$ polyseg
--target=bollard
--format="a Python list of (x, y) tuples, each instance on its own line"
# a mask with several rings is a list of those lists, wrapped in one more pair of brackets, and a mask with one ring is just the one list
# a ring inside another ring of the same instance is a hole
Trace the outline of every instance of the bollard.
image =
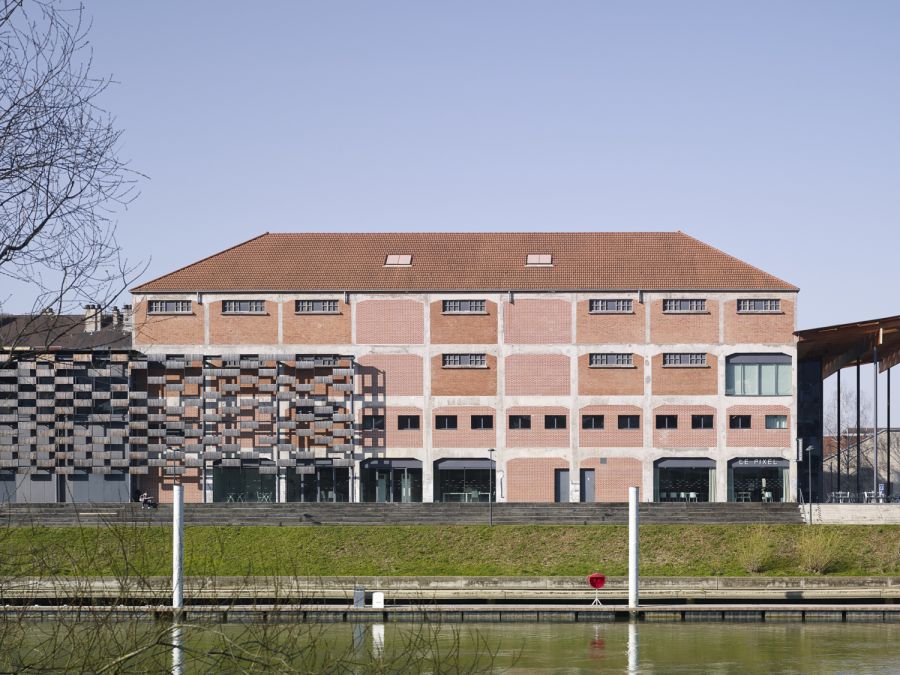
[(374, 592), (372, 596), (372, 608), (379, 609), (384, 609), (384, 592)]
[(639, 601), (639, 575), (638, 571), (639, 549), (639, 524), (638, 507), (639, 487), (629, 487), (628, 545), (628, 596), (629, 608), (637, 608)]

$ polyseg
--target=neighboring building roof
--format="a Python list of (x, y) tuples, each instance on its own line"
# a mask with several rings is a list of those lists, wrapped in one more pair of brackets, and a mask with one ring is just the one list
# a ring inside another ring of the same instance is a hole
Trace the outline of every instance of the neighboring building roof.
[[(794, 286), (681, 232), (619, 233), (572, 233), (345, 233), (339, 234), (267, 233), (132, 289), (137, 293), (244, 291), (301, 292), (305, 291), (550, 290), (758, 290), (798, 291)], [(552, 255), (552, 264), (525, 265), (528, 254)], [(385, 265), (388, 256), (412, 256), (410, 265)]]
[(111, 316), (103, 316), (100, 330), (89, 332), (85, 330), (85, 317), (81, 315), (68, 315), (40, 314), (38, 315), (0, 315), (0, 351), (19, 350), (42, 351), (84, 351), (100, 349), (118, 351), (131, 349), (131, 332), (125, 330), (122, 325), (115, 325)]

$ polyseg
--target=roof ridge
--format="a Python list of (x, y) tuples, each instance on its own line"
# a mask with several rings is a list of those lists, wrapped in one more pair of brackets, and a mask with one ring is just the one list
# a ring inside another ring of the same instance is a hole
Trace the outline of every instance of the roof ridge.
[(130, 289), (131, 292), (139, 292), (145, 286), (158, 281), (204, 262), (269, 235), (273, 233), (268, 232), (264, 232), (245, 241), (238, 243), (227, 248), (185, 265), (170, 272), (144, 282), (137, 286)]
[(776, 276), (750, 263), (724, 251), (685, 232), (679, 230), (676, 233), (720, 254), (736, 262), (752, 269), (778, 282), (790, 286), (793, 290), (800, 291), (799, 287)]

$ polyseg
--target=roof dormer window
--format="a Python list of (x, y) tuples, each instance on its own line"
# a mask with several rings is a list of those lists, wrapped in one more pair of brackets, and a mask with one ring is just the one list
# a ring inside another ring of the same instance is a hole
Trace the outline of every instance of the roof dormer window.
[(411, 260), (412, 256), (408, 254), (391, 254), (386, 256), (384, 266), (388, 267), (411, 266)]
[(528, 254), (526, 258), (526, 266), (552, 266), (552, 254)]

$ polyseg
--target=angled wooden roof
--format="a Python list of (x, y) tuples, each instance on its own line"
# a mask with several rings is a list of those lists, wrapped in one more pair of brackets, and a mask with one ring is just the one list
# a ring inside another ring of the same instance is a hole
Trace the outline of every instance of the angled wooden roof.
[(900, 315), (881, 318), (802, 330), (795, 333), (798, 337), (798, 359), (822, 359), (823, 378), (830, 376), (840, 369), (854, 364), (858, 361), (862, 364), (872, 363), (876, 355), (876, 346), (879, 370), (883, 371), (900, 363)]
[[(134, 288), (134, 293), (215, 291), (337, 291), (596, 290), (759, 290), (797, 291), (796, 287), (681, 232), (608, 232), (584, 233), (267, 233)], [(552, 254), (552, 266), (525, 266), (528, 254)], [(412, 255), (411, 266), (384, 266), (389, 255)]]

